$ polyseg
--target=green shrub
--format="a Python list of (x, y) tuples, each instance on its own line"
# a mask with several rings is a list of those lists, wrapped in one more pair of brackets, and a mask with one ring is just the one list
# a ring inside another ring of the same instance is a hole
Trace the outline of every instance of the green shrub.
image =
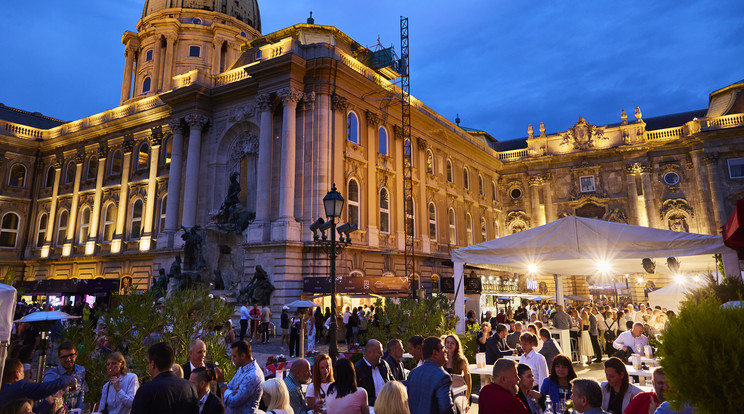
[(744, 370), (744, 357), (739, 351), (744, 348), (744, 337), (740, 333), (744, 327), (744, 308), (722, 309), (720, 299), (710, 291), (705, 294), (695, 295), (693, 299), (684, 303), (678, 317), (671, 320), (667, 329), (662, 336), (659, 351), (671, 390), (669, 399), (681, 404), (687, 400), (700, 414), (727, 413), (741, 412), (742, 395), (744, 397), (744, 384), (741, 380), (741, 374)]

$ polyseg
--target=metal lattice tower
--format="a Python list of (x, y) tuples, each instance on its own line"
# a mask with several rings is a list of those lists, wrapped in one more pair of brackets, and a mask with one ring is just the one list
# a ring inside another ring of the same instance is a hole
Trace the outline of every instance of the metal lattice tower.
[(401, 16), (401, 58), (400, 62), (401, 80), (402, 135), (404, 160), (404, 206), (405, 216), (405, 274), (410, 278), (411, 288), (411, 297), (415, 298), (417, 294), (416, 290), (414, 262), (414, 249), (413, 196), (412, 157), (410, 102), (409, 42), (408, 18)]

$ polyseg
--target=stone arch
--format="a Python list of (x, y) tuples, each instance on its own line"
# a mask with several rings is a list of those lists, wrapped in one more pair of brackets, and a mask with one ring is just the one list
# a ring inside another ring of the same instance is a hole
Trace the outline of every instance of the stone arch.
[(689, 232), (690, 230), (690, 224), (694, 215), (694, 210), (685, 199), (672, 199), (664, 201), (660, 213), (661, 218), (669, 230)]
[(214, 186), (214, 191), (212, 199), (212, 209), (217, 209), (227, 193), (227, 187), (229, 183), (229, 176), (234, 172), (238, 172), (241, 186), (239, 197), (241, 205), (248, 211), (255, 211), (256, 205), (257, 175), (257, 165), (259, 146), (259, 127), (251, 122), (241, 121), (236, 123), (227, 130), (220, 140), (213, 157), (212, 174)]

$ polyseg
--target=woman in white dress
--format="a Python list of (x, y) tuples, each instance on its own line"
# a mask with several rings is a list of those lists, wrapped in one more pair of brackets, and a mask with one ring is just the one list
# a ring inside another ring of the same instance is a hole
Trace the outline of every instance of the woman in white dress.
[(312, 312), (312, 308), (309, 308), (306, 315), (305, 327), (307, 335), (307, 352), (313, 352), (314, 348), (316, 332), (313, 314)]
[(589, 314), (586, 308), (583, 308), (581, 312), (581, 320), (580, 347), (580, 360), (583, 362), (585, 355), (588, 359), (586, 363), (587, 365), (591, 365), (593, 356), (594, 356), (593, 349), (589, 332), (590, 321)]

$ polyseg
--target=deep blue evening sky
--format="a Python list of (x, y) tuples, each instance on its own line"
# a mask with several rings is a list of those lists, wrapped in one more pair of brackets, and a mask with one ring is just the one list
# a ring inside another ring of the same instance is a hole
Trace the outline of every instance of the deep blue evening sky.
[[(461, 1), (421, 0), (364, 2), (333, 0), (297, 0), (277, 1), (259, 0), (264, 34), (304, 21), (312, 9), (316, 24), (335, 26), (363, 45), (374, 46), (379, 35), (383, 44), (400, 50), (399, 17), (403, 15), (410, 18), (411, 94), (452, 121), (459, 112), (462, 125), (485, 130), (500, 140), (526, 136), (527, 124), (532, 123), (537, 134), (539, 121), (545, 122), (548, 132), (566, 130), (582, 115), (592, 124), (619, 122), (620, 108), (625, 108), (632, 120), (633, 107), (639, 106), (646, 117), (706, 108), (709, 93), (744, 78), (744, 0), (727, 0), (712, 2), (647, 1)], [(124, 62), (121, 36), (125, 30), (135, 31), (145, 0), (8, 2), (2, 6), (5, 16), (0, 28), (2, 51), (0, 103), (66, 120), (78, 119), (118, 106)]]

